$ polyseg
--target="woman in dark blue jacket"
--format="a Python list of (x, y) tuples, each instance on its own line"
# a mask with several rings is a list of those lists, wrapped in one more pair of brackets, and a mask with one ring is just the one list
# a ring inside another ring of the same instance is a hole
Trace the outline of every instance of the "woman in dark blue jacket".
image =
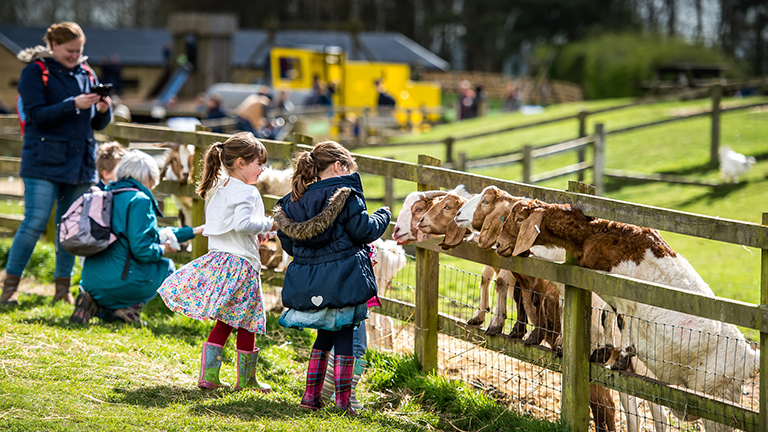
[[(50, 26), (45, 36), (47, 47), (40, 46), (20, 52), (18, 58), (29, 63), (21, 73), (18, 90), (24, 109), (18, 114), (26, 119), (20, 173), (24, 183), (25, 217), (16, 233), (9, 255), (0, 303), (17, 304), (17, 290), (20, 279), (37, 241), (45, 228), (54, 203), (57, 205), (55, 219), (56, 226), (73, 201), (97, 181), (95, 164), (96, 148), (93, 131), (105, 128), (111, 120), (111, 99), (90, 91), (99, 82), (82, 55), (85, 38), (81, 28), (71, 21)], [(70, 291), (70, 277), (75, 258), (60, 247), (57, 232), (56, 239), (55, 291), (54, 300), (73, 301)]]
[(292, 182), (292, 192), (278, 201), (275, 219), (279, 227), (278, 235), (284, 250), (294, 258), (286, 270), (282, 295), (283, 304), (289, 309), (280, 317), (279, 323), (285, 327), (318, 329), (318, 334), (310, 356), (306, 389), (300, 405), (312, 410), (323, 407), (321, 393), (331, 348), (335, 351), (334, 373), (336, 396), (336, 406), (351, 414), (356, 414), (350, 403), (355, 358), (353, 354), (353, 328), (367, 318), (367, 301), (376, 294), (376, 284), (369, 253), (369, 243), (380, 237), (388, 226), (391, 216), (388, 208), (381, 208), (371, 215), (367, 212), (360, 177), (355, 171), (357, 166), (349, 152), (338, 143), (327, 141), (316, 145), (312, 152), (304, 152), (297, 157)]

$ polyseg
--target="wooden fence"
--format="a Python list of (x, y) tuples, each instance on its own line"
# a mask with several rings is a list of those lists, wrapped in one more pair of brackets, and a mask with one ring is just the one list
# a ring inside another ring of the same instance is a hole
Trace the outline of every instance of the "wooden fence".
[[(583, 110), (578, 113), (526, 124), (511, 126), (495, 130), (455, 137), (449, 136), (442, 139), (424, 141), (380, 144), (389, 147), (443, 144), (445, 166), (454, 167), (460, 171), (523, 161), (524, 150), (495, 154), (476, 159), (470, 159), (464, 154), (455, 155), (455, 146), (457, 142), (557, 123), (577, 120), (577, 136), (571, 143), (587, 136), (587, 122), (590, 116), (611, 112), (662, 101), (691, 97), (700, 97), (705, 91), (710, 96), (712, 109), (617, 129), (606, 128), (606, 135), (617, 134), (668, 123), (702, 117), (711, 117), (710, 150), (710, 167), (716, 167), (718, 163), (718, 151), (720, 143), (720, 126), (722, 114), (766, 105), (765, 102), (726, 108), (721, 107), (722, 92), (723, 86), (715, 85), (709, 88), (689, 90), (685, 93), (661, 98), (644, 98), (631, 103), (590, 111)], [(613, 171), (604, 173), (614, 177), (635, 178), (647, 180), (659, 180), (663, 178), (673, 182), (703, 184), (691, 180), (669, 176), (644, 176), (638, 173)], [(553, 143), (535, 147), (534, 151), (560, 145), (564, 143)], [(579, 152), (579, 164), (584, 162), (583, 151)], [(714, 185), (704, 181), (703, 185)]]
[[(418, 189), (450, 188), (462, 183), (472, 192), (493, 184), (513, 195), (535, 198), (548, 202), (576, 205), (588, 215), (696, 237), (762, 249), (760, 284), (761, 304), (757, 305), (718, 297), (710, 297), (670, 287), (595, 271), (571, 264), (516, 257), (504, 258), (491, 251), (484, 251), (470, 243), (463, 243), (455, 249), (443, 251), (435, 239), (416, 244), (416, 295), (414, 304), (383, 298), (380, 313), (404, 320), (415, 317), (415, 351), (426, 372), (437, 369), (438, 331), (519, 359), (537, 358), (540, 366), (563, 370), (562, 418), (575, 432), (587, 432), (589, 420), (589, 382), (600, 379), (601, 385), (687, 413), (749, 431), (768, 431), (768, 377), (760, 373), (760, 408), (757, 412), (629, 373), (613, 371), (588, 361), (589, 338), (584, 342), (584, 329), (579, 329), (572, 323), (588, 323), (588, 292), (623, 298), (666, 309), (729, 323), (760, 331), (760, 369), (768, 369), (768, 213), (763, 213), (762, 224), (742, 222), (623, 202), (575, 192), (560, 191), (446, 169), (434, 158), (420, 155), (418, 164), (356, 154), (360, 172), (414, 182)], [(441, 253), (565, 284), (564, 332), (563, 361), (544, 347), (529, 346), (502, 336), (488, 336), (462, 321), (438, 313), (439, 262)], [(176, 132), (166, 128), (117, 123), (110, 125), (105, 133), (113, 139), (144, 142), (169, 141), (196, 145), (199, 155), (212, 142), (227, 139), (226, 135), (203, 132)], [(286, 159), (296, 151), (310, 149), (311, 138), (298, 136), (295, 143), (264, 141), (272, 159)], [(194, 224), (203, 223), (203, 202), (196, 199)], [(206, 252), (205, 238), (195, 240), (194, 256)], [(192, 186), (170, 188), (174, 193), (194, 196)], [(265, 197), (267, 209), (274, 203), (274, 197)], [(0, 117), (0, 127), (9, 119)]]

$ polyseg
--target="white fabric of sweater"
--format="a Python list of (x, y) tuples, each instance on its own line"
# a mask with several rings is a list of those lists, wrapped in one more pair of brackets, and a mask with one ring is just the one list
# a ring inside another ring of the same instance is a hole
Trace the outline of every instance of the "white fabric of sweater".
[(230, 177), (221, 180), (221, 185), (215, 192), (208, 203), (206, 211), (206, 221), (203, 235), (208, 237), (208, 245), (209, 251), (217, 251), (230, 253), (246, 259), (257, 271), (261, 270), (257, 234), (271, 230), (273, 223), (272, 217), (266, 217), (263, 202), (258, 189), (235, 178)]

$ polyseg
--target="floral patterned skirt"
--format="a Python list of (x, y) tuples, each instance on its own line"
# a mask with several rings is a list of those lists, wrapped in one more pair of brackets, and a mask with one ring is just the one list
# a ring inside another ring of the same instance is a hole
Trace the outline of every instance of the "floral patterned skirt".
[(219, 320), (235, 328), (242, 328), (258, 334), (266, 334), (266, 320), (262, 298), (260, 275), (246, 259), (229, 253), (213, 251), (185, 265), (166, 279), (158, 291), (166, 304), (172, 310), (197, 320)]

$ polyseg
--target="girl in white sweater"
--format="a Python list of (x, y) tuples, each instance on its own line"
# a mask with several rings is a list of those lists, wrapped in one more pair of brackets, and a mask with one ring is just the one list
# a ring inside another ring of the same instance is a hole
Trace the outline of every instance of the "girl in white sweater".
[[(208, 237), (209, 252), (184, 266), (167, 279), (158, 292), (171, 310), (199, 320), (215, 320), (216, 323), (203, 347), (198, 387), (208, 389), (227, 387), (219, 378), (223, 347), (233, 330), (237, 328), (237, 380), (235, 390), (246, 388), (268, 393), (272, 388), (254, 378), (259, 349), (255, 348), (254, 333), (265, 334), (266, 319), (262, 299), (258, 234), (277, 230), (277, 226), (270, 217), (265, 216), (264, 205), (258, 190), (251, 185), (255, 184), (267, 160), (267, 150), (249, 131), (232, 135), (225, 143), (215, 142), (205, 154), (202, 180), (196, 191), (203, 199), (212, 188), (217, 187), (207, 206), (204, 235)], [(230, 177), (218, 178), (221, 167), (225, 168)]]

